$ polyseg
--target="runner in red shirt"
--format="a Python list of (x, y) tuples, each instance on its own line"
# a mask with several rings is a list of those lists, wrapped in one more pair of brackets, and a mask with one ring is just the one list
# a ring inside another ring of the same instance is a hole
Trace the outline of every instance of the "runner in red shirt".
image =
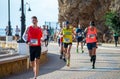
[(41, 53), (41, 41), (40, 43), (42, 35), (42, 31), (40, 27), (37, 25), (38, 21), (36, 16), (34, 16), (33, 15), (32, 20), (33, 25), (29, 26), (26, 32), (27, 34), (27, 44), (29, 45), (30, 51), (30, 58), (31, 64), (33, 68), (34, 75), (35, 79), (37, 79), (38, 74), (39, 70), (39, 61)]

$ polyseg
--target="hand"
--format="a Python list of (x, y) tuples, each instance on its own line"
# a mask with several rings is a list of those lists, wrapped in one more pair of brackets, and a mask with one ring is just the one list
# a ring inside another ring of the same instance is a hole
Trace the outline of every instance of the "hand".
[(65, 35), (62, 36), (65, 37)]
[(30, 42), (26, 43), (29, 45), (30, 45)]
[(96, 48), (98, 48), (98, 44), (96, 44)]

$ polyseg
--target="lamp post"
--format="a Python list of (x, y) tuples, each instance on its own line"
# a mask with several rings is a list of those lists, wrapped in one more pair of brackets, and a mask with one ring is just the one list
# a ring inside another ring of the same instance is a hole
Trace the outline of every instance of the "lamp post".
[(22, 37), (24, 32), (26, 28), (25, 20), (24, 7), (24, 0), (21, 0), (21, 38), (19, 42), (24, 43), (24, 41)]
[[(26, 9), (27, 11), (31, 11), (30, 5), (27, 1), (26, 4), (24, 6), (24, 13), (26, 17)], [(28, 4), (28, 10), (26, 8)], [(21, 8), (18, 10), (21, 11)]]
[(19, 43), (18, 46), (18, 50), (19, 54), (22, 54), (27, 55), (29, 52), (28, 45), (26, 45), (26, 44), (22, 37), (26, 28), (25, 19), (24, 5), (24, 0), (21, 0), (21, 39), (17, 42)]
[(11, 30), (11, 26), (10, 15), (10, 0), (8, 0), (8, 36), (12, 36)]
[(21, 0), (21, 8), (19, 9), (21, 12), (21, 38), (20, 42), (24, 42), (24, 40), (22, 38), (24, 32), (26, 28), (26, 10), (27, 4), (29, 6), (28, 11), (31, 11), (30, 4), (26, 2), (26, 4), (24, 4), (24, 0)]
[(11, 26), (10, 15), (10, 0), (8, 0), (8, 28), (6, 28), (7, 30), (6, 42), (14, 40), (13, 39), (11, 30)]

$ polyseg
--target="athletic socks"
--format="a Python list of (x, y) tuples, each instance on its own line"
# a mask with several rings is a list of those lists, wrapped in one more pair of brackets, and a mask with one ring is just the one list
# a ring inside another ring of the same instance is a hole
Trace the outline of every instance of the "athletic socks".
[(91, 56), (94, 57), (92, 59), (93, 63), (92, 68), (95, 69), (95, 65), (96, 59), (96, 55)]
[(76, 53), (79, 53), (78, 48), (76, 49)]

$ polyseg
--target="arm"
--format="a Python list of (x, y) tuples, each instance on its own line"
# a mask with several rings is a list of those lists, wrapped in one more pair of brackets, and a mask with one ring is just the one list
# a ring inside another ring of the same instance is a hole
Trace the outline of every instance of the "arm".
[(29, 26), (25, 31), (22, 37), (25, 42), (27, 43), (28, 41), (28, 32)]
[(88, 28), (85, 28), (84, 33), (87, 33)]

